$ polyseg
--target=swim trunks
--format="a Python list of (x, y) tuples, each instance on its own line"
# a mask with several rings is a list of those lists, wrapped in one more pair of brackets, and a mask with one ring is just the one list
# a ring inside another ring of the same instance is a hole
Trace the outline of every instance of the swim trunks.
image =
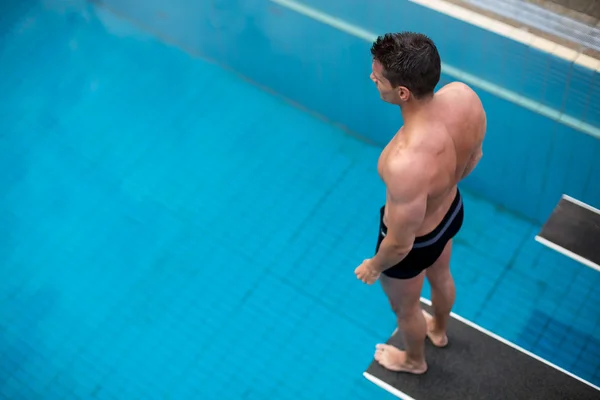
[[(424, 270), (434, 264), (436, 260), (440, 257), (448, 241), (458, 233), (462, 226), (464, 215), (462, 198), (457, 187), (457, 192), (452, 204), (448, 211), (439, 225), (431, 232), (423, 236), (416, 237), (412, 248), (408, 255), (399, 263), (383, 272), (386, 276), (399, 279), (409, 279), (418, 275)], [(384, 217), (385, 205), (380, 208), (380, 218), (379, 235), (376, 248), (377, 252), (387, 232), (387, 228), (383, 221)]]

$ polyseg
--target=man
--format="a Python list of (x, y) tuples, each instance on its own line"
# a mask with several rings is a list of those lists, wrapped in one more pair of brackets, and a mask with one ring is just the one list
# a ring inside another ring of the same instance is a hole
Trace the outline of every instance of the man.
[[(455, 289), (449, 266), (453, 238), (461, 228), (463, 220), (463, 203), (457, 184), (475, 168), (482, 156), (482, 144), (486, 129), (486, 115), (477, 94), (465, 84), (453, 82), (433, 93), (440, 79), (441, 63), (436, 46), (429, 38), (421, 34), (406, 32), (379, 36), (370, 49), (373, 57), (371, 78), (376, 85), (383, 101), (400, 106), (404, 124), (381, 153), (378, 164), (378, 171), (386, 186), (386, 202), (380, 211), (380, 229), (375, 256), (364, 261), (355, 271), (357, 278), (370, 285), (379, 279), (397, 318), (398, 332), (402, 335), (405, 351), (382, 343), (376, 346), (375, 359), (387, 369), (417, 374), (425, 373), (427, 369), (424, 350), (426, 336), (435, 346), (442, 347), (447, 344), (446, 327), (455, 297)], [(430, 283), (433, 315), (428, 314), (420, 308), (421, 292), (425, 276)]]

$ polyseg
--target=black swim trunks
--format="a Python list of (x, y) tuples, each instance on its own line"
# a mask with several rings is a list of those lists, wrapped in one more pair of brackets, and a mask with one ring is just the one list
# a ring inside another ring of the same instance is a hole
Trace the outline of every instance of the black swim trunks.
[[(414, 277), (433, 264), (441, 255), (448, 241), (458, 233), (462, 226), (464, 214), (462, 198), (458, 189), (456, 195), (451, 206), (441, 222), (433, 231), (423, 236), (416, 237), (412, 249), (406, 257), (399, 263), (383, 272), (387, 276), (400, 279), (409, 279)], [(376, 248), (376, 252), (378, 251), (381, 243), (387, 233), (387, 228), (383, 222), (385, 206), (380, 209), (380, 220), (379, 235)]]

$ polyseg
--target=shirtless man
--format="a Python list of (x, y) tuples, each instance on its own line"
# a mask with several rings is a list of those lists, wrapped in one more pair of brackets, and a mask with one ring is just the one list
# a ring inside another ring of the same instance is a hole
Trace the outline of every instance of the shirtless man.
[[(486, 129), (486, 115), (477, 94), (463, 83), (453, 82), (433, 93), (440, 78), (441, 65), (440, 57), (434, 44), (428, 37), (413, 32), (381, 35), (373, 44), (371, 50), (373, 58), (371, 78), (376, 85), (382, 101), (400, 106), (404, 124), (381, 153), (378, 164), (378, 171), (386, 186), (386, 204), (381, 208), (379, 236), (374, 257), (366, 260), (355, 270), (356, 277), (369, 285), (379, 280), (397, 318), (398, 331), (402, 335), (405, 351), (386, 344), (376, 345), (375, 359), (387, 369), (417, 374), (426, 373), (427, 367), (424, 352), (426, 336), (435, 346), (442, 347), (447, 344), (446, 327), (455, 297), (455, 289), (449, 266), (453, 238), (461, 228), (463, 220), (463, 202), (456, 184), (472, 172), (482, 156), (482, 144)], [(420, 298), (425, 276), (430, 283), (433, 316), (420, 309)]]

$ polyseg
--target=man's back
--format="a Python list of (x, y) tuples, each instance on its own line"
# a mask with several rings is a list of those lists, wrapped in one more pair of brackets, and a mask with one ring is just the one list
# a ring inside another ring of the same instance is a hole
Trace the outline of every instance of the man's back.
[(470, 173), (482, 155), (482, 145), (486, 130), (486, 115), (479, 97), (470, 87), (462, 83), (454, 82), (443, 87), (436, 93), (436, 97), (439, 102), (439, 118), (446, 126), (447, 133), (453, 141), (456, 158), (455, 172), (454, 179), (456, 184)]

